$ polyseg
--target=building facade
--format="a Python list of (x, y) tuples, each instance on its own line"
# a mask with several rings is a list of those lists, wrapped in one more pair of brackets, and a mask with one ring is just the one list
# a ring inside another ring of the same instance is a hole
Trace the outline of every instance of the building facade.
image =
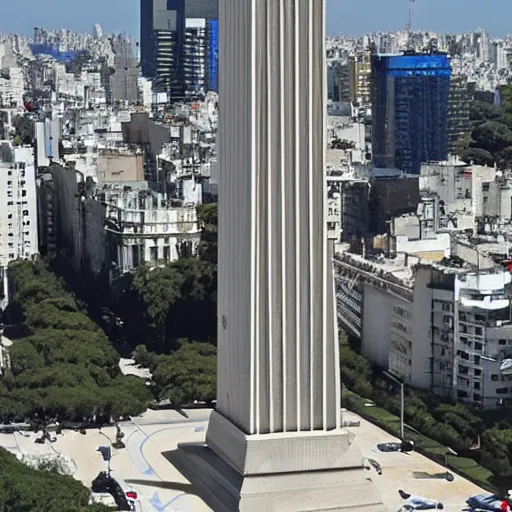
[(373, 103), (373, 152), (375, 166), (385, 168), (398, 168), (408, 173), (419, 174), (422, 162), (445, 161), (447, 157), (447, 127), (451, 69), (449, 57), (443, 54), (404, 54), (402, 55), (374, 55), (372, 59)]
[(512, 319), (509, 300), (506, 291), (512, 281), (509, 271), (494, 268), (478, 271), (455, 264), (430, 262), (409, 256), (404, 259), (372, 261), (356, 255), (346, 253), (335, 258), (336, 293), (338, 306), (338, 318), (342, 326), (360, 338), (363, 354), (374, 363), (397, 376), (408, 385), (480, 407), (492, 409), (512, 402), (512, 383), (508, 384), (511, 378), (501, 372), (502, 362), (512, 355)]
[(17, 148), (4, 149), (3, 154), (8, 156), (0, 165), (0, 300), (8, 301), (8, 292), (6, 274), (7, 267), (10, 262), (19, 259), (26, 259), (38, 254), (37, 199), (35, 169), (33, 152), (32, 148), (21, 147)]
[(203, 98), (206, 90), (217, 89), (216, 79), (218, 70), (218, 0), (141, 0), (141, 60), (142, 74), (147, 78), (155, 79), (154, 86), (157, 90), (168, 93), (172, 100)]

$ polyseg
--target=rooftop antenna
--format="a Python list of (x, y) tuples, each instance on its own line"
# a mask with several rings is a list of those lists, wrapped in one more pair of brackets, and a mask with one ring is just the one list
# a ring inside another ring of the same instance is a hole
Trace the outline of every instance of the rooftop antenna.
[(412, 8), (412, 4), (416, 1), (414, 0), (408, 0), (410, 1), (409, 10), (409, 18), (407, 26), (407, 31), (410, 33), (412, 30), (412, 14), (413, 16)]

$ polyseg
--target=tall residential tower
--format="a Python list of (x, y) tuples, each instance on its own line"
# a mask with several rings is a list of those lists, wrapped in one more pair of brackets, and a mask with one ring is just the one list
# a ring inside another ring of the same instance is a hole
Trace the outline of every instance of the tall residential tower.
[(451, 70), (449, 57), (444, 54), (418, 54), (410, 52), (402, 55), (376, 55), (372, 56), (373, 120), (373, 146), (374, 162), (377, 167), (391, 168), (395, 167), (412, 174), (420, 174), (421, 163), (432, 161), (443, 161), (447, 159), (447, 125)]

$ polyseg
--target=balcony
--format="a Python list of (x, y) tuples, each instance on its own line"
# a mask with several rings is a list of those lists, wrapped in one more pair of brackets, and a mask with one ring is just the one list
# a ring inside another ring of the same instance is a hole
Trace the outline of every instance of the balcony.
[(460, 297), (459, 303), (463, 306), (470, 308), (476, 308), (484, 310), (493, 311), (508, 308), (511, 303), (505, 294), (498, 294), (488, 295), (478, 294), (468, 295), (470, 294)]

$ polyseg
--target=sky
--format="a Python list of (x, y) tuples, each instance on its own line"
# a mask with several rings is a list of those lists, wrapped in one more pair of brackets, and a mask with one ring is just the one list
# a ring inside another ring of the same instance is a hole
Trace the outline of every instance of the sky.
[[(361, 35), (368, 32), (403, 29), (407, 21), (409, 5), (413, 5), (413, 28), (425, 30), (429, 29), (441, 32), (469, 32), (480, 27), (486, 28), (493, 36), (500, 36), (512, 31), (512, 0), (418, 0), (413, 4), (406, 0), (327, 0), (327, 29), (329, 35)], [(0, 20), (0, 32), (23, 32), (32, 35), (34, 26), (56, 29), (63, 28), (79, 31), (91, 31), (95, 23), (100, 23), (107, 32), (126, 32), (138, 39), (139, 29), (139, 0), (0, 0), (2, 6)]]

